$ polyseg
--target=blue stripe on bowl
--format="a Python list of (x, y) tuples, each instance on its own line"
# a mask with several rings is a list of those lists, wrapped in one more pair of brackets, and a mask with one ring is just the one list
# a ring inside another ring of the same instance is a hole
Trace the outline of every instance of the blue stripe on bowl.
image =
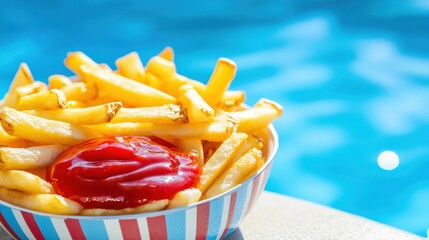
[(186, 212), (184, 211), (177, 211), (167, 215), (166, 217), (167, 233), (168, 239), (185, 239), (186, 237), (186, 230), (185, 226), (186, 218)]
[(210, 202), (210, 203), (209, 226), (207, 234), (207, 239), (216, 239), (217, 236), (219, 232), (219, 230), (221, 226), (223, 207), (224, 203), (224, 198), (220, 198), (218, 199)]
[(86, 238), (89, 239), (108, 239), (108, 237), (105, 226), (103, 221), (95, 220), (80, 220), (80, 224)]
[(41, 232), (45, 238), (50, 240), (53, 239), (60, 239), (54, 228), (53, 224), (50, 218), (50, 217), (38, 215), (33, 215), (34, 218)]
[(22, 230), (15, 217), (11, 209), (2, 205), (0, 205), (0, 210), (9, 225), (20, 239), (28, 239), (25, 234)]

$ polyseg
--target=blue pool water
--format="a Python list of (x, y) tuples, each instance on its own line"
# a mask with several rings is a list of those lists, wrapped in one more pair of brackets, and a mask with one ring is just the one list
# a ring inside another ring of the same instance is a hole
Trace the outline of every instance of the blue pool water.
[[(284, 106), (284, 115), (274, 123), (280, 136), (280, 148), (267, 186), (268, 190), (316, 202), (359, 215), (424, 236), (429, 224), (429, 2), (425, 0), (369, 0), (353, 1), (327, 0), (273, 1), (214, 1), (208, 4), (203, 1), (173, 2), (163, 0), (158, 2), (97, 0), (88, 1), (0, 1), (0, 95), (4, 93), (20, 62), (27, 62), (36, 78), (45, 81), (50, 74), (57, 73), (70, 74), (61, 63), (67, 51), (82, 50), (97, 61), (112, 64), (117, 57), (134, 50), (145, 60), (168, 45), (175, 49), (178, 72), (206, 82), (218, 57), (228, 57), (237, 62), (239, 70), (232, 88), (247, 90), (247, 104), (252, 104), (262, 97), (273, 99)], [(389, 171), (381, 168), (391, 157), (378, 163), (377, 157), (386, 150), (394, 151), (399, 159), (399, 166)]]

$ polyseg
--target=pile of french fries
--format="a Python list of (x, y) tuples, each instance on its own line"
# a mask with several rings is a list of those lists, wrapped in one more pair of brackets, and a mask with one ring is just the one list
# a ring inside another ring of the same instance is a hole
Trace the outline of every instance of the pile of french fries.
[[(249, 109), (244, 104), (245, 92), (227, 90), (236, 73), (236, 63), (223, 57), (219, 59), (207, 84), (180, 75), (176, 70), (173, 50), (167, 47), (159, 54), (151, 58), (145, 68), (136, 52), (130, 53), (116, 60), (116, 70), (112, 70), (107, 64), (98, 64), (81, 52), (73, 52), (68, 54), (64, 62), (67, 67), (77, 75), (70, 77), (59, 75), (49, 76), (48, 84), (35, 80), (26, 64), (21, 64), (1, 105), (0, 112), (0, 199), (15, 205), (38, 211), (57, 214), (108, 215), (124, 214), (159, 210), (183, 206), (218, 195), (234, 187), (256, 172), (265, 162), (261, 152), (264, 143), (257, 134), (282, 114), (282, 107), (273, 101), (262, 99)], [(51, 184), (45, 180), (46, 169), (57, 157), (63, 151), (69, 147), (93, 138), (114, 135), (158, 136), (178, 146), (184, 152), (194, 151), (198, 153), (197, 161), (202, 170), (199, 181), (195, 187), (177, 193), (174, 198), (156, 201), (138, 207), (117, 210), (109, 209), (84, 209), (80, 204), (56, 194)]]

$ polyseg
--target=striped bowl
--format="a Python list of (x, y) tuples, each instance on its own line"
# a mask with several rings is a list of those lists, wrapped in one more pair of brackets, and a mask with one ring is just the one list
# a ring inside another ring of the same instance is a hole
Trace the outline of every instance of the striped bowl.
[(0, 224), (14, 239), (94, 239), (98, 240), (107, 239), (115, 240), (120, 239), (220, 239), (231, 233), (251, 210), (266, 184), (278, 144), (277, 134), (272, 125), (264, 131), (265, 145), (264, 153), (267, 159), (266, 164), (255, 174), (238, 186), (218, 196), (184, 207), (156, 212), (116, 216), (65, 216), (48, 214), (25, 209), (0, 201)]

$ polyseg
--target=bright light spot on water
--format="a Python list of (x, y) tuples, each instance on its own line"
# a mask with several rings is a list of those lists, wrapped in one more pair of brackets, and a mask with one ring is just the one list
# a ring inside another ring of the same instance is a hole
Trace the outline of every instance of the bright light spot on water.
[(384, 169), (385, 170), (392, 170), (398, 167), (399, 163), (399, 157), (395, 152), (391, 151), (383, 151), (378, 157), (377, 161), (380, 168)]

